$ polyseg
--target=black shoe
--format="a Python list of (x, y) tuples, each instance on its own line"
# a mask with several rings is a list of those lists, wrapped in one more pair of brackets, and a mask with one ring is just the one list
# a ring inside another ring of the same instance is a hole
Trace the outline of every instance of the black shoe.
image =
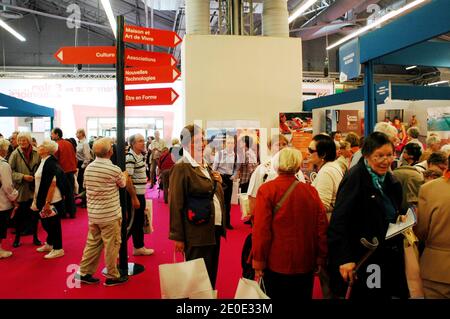
[(245, 221), (244, 224), (251, 225), (251, 219), (249, 219)]
[(230, 225), (226, 225), (226, 228), (230, 230), (233, 230), (234, 228), (231, 224)]
[(105, 281), (104, 285), (107, 286), (113, 286), (122, 284), (128, 281), (128, 277), (129, 276), (125, 275), (118, 278), (107, 278)]
[(76, 280), (78, 280), (83, 283), (88, 284), (96, 284), (100, 282), (100, 279), (96, 278), (89, 274), (82, 276), (81, 276), (78, 274), (76, 274), (75, 277)]
[(20, 246), (20, 244), (21, 246), (20, 241), (15, 240), (13, 244), (13, 247), (16, 248)]
[(69, 218), (71, 219), (75, 219), (76, 218), (75, 215), (70, 215)]
[(36, 246), (41, 246), (42, 245), (41, 241), (37, 238), (34, 238), (33, 240), (33, 244)]

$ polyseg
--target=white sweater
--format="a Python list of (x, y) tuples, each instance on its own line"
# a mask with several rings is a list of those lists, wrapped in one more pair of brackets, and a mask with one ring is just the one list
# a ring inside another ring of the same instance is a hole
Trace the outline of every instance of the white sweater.
[(334, 162), (326, 162), (320, 169), (316, 177), (312, 183), (312, 186), (315, 187), (323, 204), (325, 207), (328, 214), (330, 214), (333, 210), (339, 185), (343, 177), (343, 173), (338, 163)]

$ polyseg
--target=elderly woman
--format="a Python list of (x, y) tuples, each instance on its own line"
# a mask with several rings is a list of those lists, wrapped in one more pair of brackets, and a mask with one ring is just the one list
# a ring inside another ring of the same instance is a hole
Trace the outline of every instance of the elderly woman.
[(5, 159), (9, 149), (10, 143), (7, 139), (0, 138), (0, 259), (10, 257), (13, 253), (10, 251), (3, 250), (1, 243), (3, 239), (6, 239), (7, 231), (7, 225), (10, 214), (13, 208), (13, 203), (18, 196), (18, 192), (14, 189), (12, 181), (12, 172), (10, 167), (8, 163)]
[(67, 183), (64, 172), (59, 165), (57, 160), (54, 155), (58, 148), (58, 144), (54, 141), (46, 140), (38, 147), (38, 153), (41, 158), (40, 164), (35, 174), (35, 194), (32, 206), (32, 210), (36, 212), (40, 215), (42, 224), (48, 236), (45, 244), (36, 250), (39, 252), (48, 252), (43, 258), (50, 259), (64, 256), (64, 251), (62, 247), (61, 213), (64, 213), (64, 194), (66, 193)]
[[(399, 217), (402, 201), (402, 189), (400, 183), (395, 179), (390, 171), (395, 152), (394, 147), (388, 136), (380, 132), (375, 132), (366, 137), (362, 150), (363, 157), (353, 169), (345, 176), (340, 185), (328, 232), (329, 266), (331, 281), (331, 286), (335, 294), (340, 295), (345, 294), (346, 282), (350, 281), (353, 286), (351, 298), (365, 299), (408, 298), (408, 291), (404, 269), (403, 236), (396, 236), (385, 241), (385, 238), (389, 223), (395, 223)], [(355, 274), (356, 267), (369, 250), (361, 242), (362, 237), (371, 241), (375, 236), (380, 244)], [(359, 278), (355, 281), (355, 275)]]
[(267, 295), (273, 299), (285, 298), (306, 299), (312, 299), (314, 271), (324, 266), (327, 252), (326, 239), (327, 220), (324, 207), (317, 192), (312, 186), (298, 181), (295, 175), (299, 170), (302, 162), (302, 156), (300, 152), (292, 148), (285, 148), (279, 152), (279, 156), (275, 161), (275, 168), (278, 173), (278, 177), (261, 185), (256, 196), (255, 216), (253, 232), (253, 267), (257, 278), (263, 276)]
[(318, 172), (316, 177), (312, 182), (312, 186), (315, 187), (318, 192), (320, 198), (326, 209), (328, 218), (329, 220), (334, 206), (339, 185), (344, 175), (344, 172), (336, 161), (336, 145), (330, 136), (323, 134), (319, 134), (314, 136), (308, 148), (309, 158), (308, 156), (309, 163), (314, 165), (315, 170)]
[(177, 164), (171, 169), (169, 185), (170, 227), (169, 239), (175, 241), (175, 250), (185, 253), (186, 260), (192, 260), (198, 258), (204, 258), (205, 263), (212, 286), (215, 286), (218, 268), (221, 236), (225, 236), (226, 216), (224, 202), (224, 195), (221, 184), (222, 180), (218, 172), (214, 172), (203, 162), (204, 141), (202, 129), (195, 125), (188, 125), (181, 131), (181, 143), (183, 147), (183, 156)]
[(442, 299), (450, 299), (450, 274), (448, 270), (450, 269), (450, 234), (448, 230), (450, 226), (450, 156), (449, 158), (449, 165), (443, 176), (422, 186), (419, 192), (418, 211), (418, 221), (416, 229), (419, 239), (424, 242), (425, 246), (423, 253), (420, 259), (421, 277), (423, 280), (425, 298)]
[(37, 236), (37, 228), (39, 219), (38, 215), (30, 211), (30, 208), (33, 200), (34, 192), (34, 175), (40, 163), (40, 158), (36, 149), (32, 147), (32, 138), (30, 133), (26, 132), (21, 132), (17, 135), (18, 147), (10, 154), (9, 163), (13, 172), (13, 181), (19, 193), (17, 200), (19, 206), (16, 212), (15, 218), (16, 226), (16, 234), (13, 247), (20, 247), (20, 236), (27, 223), (31, 222), (31, 226), (33, 235), (33, 241), (34, 245), (38, 246), (42, 245)]

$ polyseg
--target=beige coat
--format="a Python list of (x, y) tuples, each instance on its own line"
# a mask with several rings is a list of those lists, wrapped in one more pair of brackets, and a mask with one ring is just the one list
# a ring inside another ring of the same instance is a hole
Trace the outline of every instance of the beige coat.
[(17, 199), (18, 202), (25, 202), (33, 198), (34, 194), (34, 189), (35, 181), (29, 182), (24, 181), (23, 178), (24, 175), (30, 175), (34, 176), (34, 174), (39, 166), (40, 162), (40, 158), (37, 152), (36, 148), (33, 148), (29, 165), (30, 169), (27, 166), (22, 158), (23, 154), (19, 146), (11, 154), (9, 158), (9, 163), (11, 167), (12, 171), (13, 182), (15, 187), (18, 191), (19, 195)]
[[(204, 175), (199, 167), (194, 168), (184, 157), (171, 169), (169, 185), (170, 229), (169, 239), (184, 242), (190, 246), (199, 246), (214, 245), (215, 241), (214, 208), (212, 211), (212, 215), (209, 222), (204, 224), (198, 225), (191, 224), (187, 218), (187, 194), (192, 193), (196, 194), (205, 193), (212, 190), (213, 186), (213, 182)], [(223, 235), (225, 235), (225, 230), (223, 226), (226, 225), (224, 202), (224, 195), (221, 184), (217, 182), (216, 194), (222, 206), (222, 221)]]
[(420, 240), (425, 241), (425, 248), (420, 260), (421, 273), (421, 277), (427, 280), (450, 284), (450, 181), (443, 178), (440, 178), (427, 183), (422, 186), (419, 193), (418, 222), (416, 232)]

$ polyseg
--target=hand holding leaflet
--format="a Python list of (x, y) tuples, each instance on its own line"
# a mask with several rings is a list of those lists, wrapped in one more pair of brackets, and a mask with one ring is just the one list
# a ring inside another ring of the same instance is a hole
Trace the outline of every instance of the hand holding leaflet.
[(415, 213), (412, 208), (409, 208), (405, 216), (406, 216), (406, 220), (403, 222), (399, 220), (394, 224), (390, 223), (387, 231), (385, 239), (389, 239), (401, 233), (410, 227), (416, 224), (416, 217)]

